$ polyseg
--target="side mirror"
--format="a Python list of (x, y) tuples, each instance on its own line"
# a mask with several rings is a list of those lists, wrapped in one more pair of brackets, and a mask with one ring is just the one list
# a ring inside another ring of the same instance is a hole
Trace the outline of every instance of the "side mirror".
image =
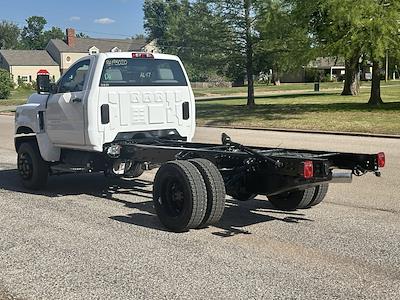
[(38, 94), (45, 93), (50, 93), (51, 91), (51, 87), (49, 74), (38, 74), (37, 77), (37, 90)]
[(56, 83), (50, 83), (50, 88), (49, 93), (54, 94), (56, 94), (58, 91), (58, 87)]

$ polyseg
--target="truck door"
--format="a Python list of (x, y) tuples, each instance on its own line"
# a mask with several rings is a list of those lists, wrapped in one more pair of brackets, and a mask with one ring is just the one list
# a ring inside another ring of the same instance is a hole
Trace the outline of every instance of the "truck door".
[(57, 86), (57, 92), (49, 97), (47, 104), (46, 117), (46, 130), (52, 142), (58, 145), (74, 145), (81, 146), (85, 145), (84, 131), (85, 125), (84, 110), (85, 98), (87, 95), (87, 82), (90, 63), (90, 59), (86, 59), (78, 62), (69, 69), (62, 77)]

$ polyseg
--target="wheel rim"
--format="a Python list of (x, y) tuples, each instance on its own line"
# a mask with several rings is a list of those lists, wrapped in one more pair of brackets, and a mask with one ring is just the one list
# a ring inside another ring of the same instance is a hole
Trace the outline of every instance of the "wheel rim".
[(182, 184), (175, 178), (169, 178), (164, 184), (162, 188), (161, 194), (161, 198), (162, 204), (168, 212), (169, 216), (175, 217), (179, 216), (182, 212), (184, 208), (184, 190)]
[(24, 180), (29, 180), (33, 175), (33, 164), (31, 156), (27, 153), (22, 153), (19, 155), (18, 162), (18, 169), (21, 176)]

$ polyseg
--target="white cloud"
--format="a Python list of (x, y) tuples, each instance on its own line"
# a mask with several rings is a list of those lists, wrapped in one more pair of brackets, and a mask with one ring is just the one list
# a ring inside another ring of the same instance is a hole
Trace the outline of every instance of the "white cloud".
[(104, 18), (96, 19), (95, 18), (94, 23), (106, 25), (111, 24), (115, 22), (116, 22), (116, 21), (110, 18), (106, 17)]
[(75, 21), (76, 22), (81, 20), (82, 19), (78, 16), (73, 16), (68, 19), (71, 21)]

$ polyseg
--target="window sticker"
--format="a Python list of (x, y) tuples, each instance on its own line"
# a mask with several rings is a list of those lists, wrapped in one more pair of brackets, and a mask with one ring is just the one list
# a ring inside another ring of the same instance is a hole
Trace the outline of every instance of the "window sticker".
[(112, 59), (110, 60), (106, 60), (106, 65), (111, 66), (126, 66), (128, 63), (127, 59)]

